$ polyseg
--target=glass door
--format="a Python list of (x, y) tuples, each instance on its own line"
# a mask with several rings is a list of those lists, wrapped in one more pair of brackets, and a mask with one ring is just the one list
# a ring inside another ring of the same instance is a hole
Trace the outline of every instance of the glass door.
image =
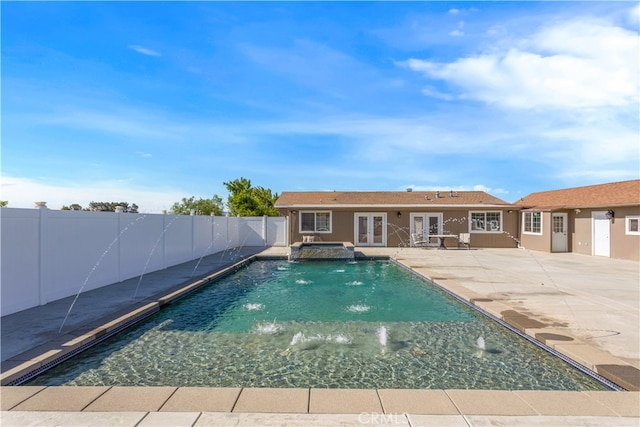
[(358, 246), (386, 246), (386, 213), (355, 213), (355, 241)]
[(373, 245), (378, 246), (384, 246), (384, 236), (385, 224), (383, 215), (371, 215), (372, 221), (372, 241)]
[(369, 220), (368, 216), (364, 215), (357, 215), (356, 236), (356, 244), (359, 246), (367, 246), (369, 243), (369, 239), (368, 228)]
[(438, 246), (440, 241), (436, 236), (442, 234), (442, 213), (410, 213), (410, 231), (411, 235), (418, 234), (422, 234), (422, 235), (426, 241), (428, 238), (428, 246)]

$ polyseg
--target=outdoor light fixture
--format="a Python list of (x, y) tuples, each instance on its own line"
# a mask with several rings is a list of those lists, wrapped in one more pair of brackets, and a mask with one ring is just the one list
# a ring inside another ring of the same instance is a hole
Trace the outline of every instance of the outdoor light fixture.
[(606, 213), (606, 218), (609, 219), (613, 219), (615, 216), (615, 212), (612, 210), (608, 210)]
[(581, 211), (581, 209), (577, 208), (574, 210), (575, 214), (579, 214)]
[(397, 217), (399, 218), (403, 215), (402, 214), (399, 210), (397, 213)]

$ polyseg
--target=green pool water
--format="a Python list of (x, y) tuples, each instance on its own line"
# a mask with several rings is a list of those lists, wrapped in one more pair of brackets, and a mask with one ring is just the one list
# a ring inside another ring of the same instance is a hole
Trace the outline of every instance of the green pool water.
[(391, 262), (315, 262), (257, 261), (157, 313), (140, 324), (65, 362), (31, 381), (29, 385), (84, 385), (263, 387), (494, 389), (575, 390), (604, 390), (603, 385), (448, 295), (436, 287)]

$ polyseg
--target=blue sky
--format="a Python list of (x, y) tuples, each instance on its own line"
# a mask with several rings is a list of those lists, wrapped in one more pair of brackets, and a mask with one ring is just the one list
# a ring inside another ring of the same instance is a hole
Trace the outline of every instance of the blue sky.
[(333, 190), (339, 191), (484, 190), (511, 203), (532, 192), (640, 178), (639, 108), (640, 8), (635, 2), (65, 2), (2, 2), (2, 198), (12, 207), (33, 207), (33, 201), (44, 200), (52, 210), (74, 202), (86, 206), (91, 201), (125, 201), (138, 204), (142, 212), (159, 212), (184, 197), (228, 197), (223, 182), (244, 177), (275, 192)]

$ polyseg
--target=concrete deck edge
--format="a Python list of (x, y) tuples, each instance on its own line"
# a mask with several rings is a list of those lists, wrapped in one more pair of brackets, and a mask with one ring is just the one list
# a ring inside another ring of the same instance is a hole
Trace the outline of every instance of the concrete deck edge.
[[(243, 388), (231, 390), (238, 395), (237, 401), (246, 400), (245, 406), (229, 405), (216, 411), (224, 413), (249, 413), (266, 412), (255, 410), (276, 401), (278, 411), (265, 411), (298, 414), (348, 413), (376, 412), (382, 414), (409, 413), (425, 415), (491, 415), (514, 416), (567, 415), (622, 417), (640, 417), (640, 392), (607, 393), (607, 399), (599, 399), (598, 392), (529, 391), (491, 390), (391, 390), (394, 396), (394, 404), (389, 410), (385, 407), (387, 397), (377, 389), (362, 390), (348, 389), (273, 389)], [(169, 406), (177, 391), (193, 389), (188, 387), (179, 387), (173, 392), (166, 387), (109, 387), (96, 393), (96, 397), (79, 412), (95, 412), (95, 405), (103, 412), (118, 412), (123, 410), (113, 396), (107, 397), (110, 391), (124, 391), (126, 411), (162, 412), (164, 407)], [(56, 405), (67, 400), (77, 387), (65, 386), (41, 387), (6, 387), (0, 387), (0, 399), (3, 411), (66, 411)], [(207, 412), (211, 410), (212, 401), (203, 397), (190, 402), (188, 409), (182, 409), (177, 412)], [(441, 393), (450, 404), (444, 411), (441, 402), (434, 403), (432, 399), (423, 397), (416, 406), (416, 393)], [(328, 412), (322, 410), (323, 405), (337, 401), (350, 403), (345, 411), (337, 411), (334, 404)], [(297, 394), (304, 401), (283, 399), (282, 392)], [(149, 400), (154, 402), (154, 410), (149, 409)], [(133, 394), (137, 398), (131, 401)]]

